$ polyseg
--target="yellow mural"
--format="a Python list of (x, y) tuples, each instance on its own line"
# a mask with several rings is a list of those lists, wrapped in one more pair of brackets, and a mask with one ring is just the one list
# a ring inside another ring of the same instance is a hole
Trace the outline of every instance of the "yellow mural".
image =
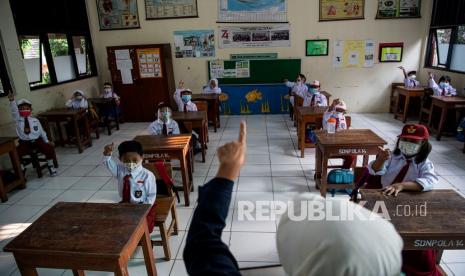
[(264, 113), (269, 113), (271, 112), (270, 109), (269, 101), (267, 100), (266, 102), (262, 103), (261, 108), (261, 112)]
[(245, 97), (248, 103), (254, 103), (258, 101), (258, 100), (262, 100), (262, 94), (259, 90), (255, 89), (246, 94)]
[(280, 106), (281, 112), (288, 112), (289, 110), (289, 95), (285, 95), (280, 97)]
[(243, 114), (251, 114), (251, 111), (246, 101), (243, 105), (243, 103), (244, 102), (240, 101), (240, 113)]

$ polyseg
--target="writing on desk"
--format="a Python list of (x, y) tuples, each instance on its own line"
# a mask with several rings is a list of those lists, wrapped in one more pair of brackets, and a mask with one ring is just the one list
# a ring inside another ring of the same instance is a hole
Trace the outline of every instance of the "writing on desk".
[(417, 247), (464, 247), (464, 240), (415, 240), (414, 242), (414, 246)]
[(163, 153), (161, 154), (144, 154), (143, 157), (147, 159), (165, 159), (170, 157), (168, 153)]
[(365, 149), (352, 149), (348, 148), (350, 149), (339, 149), (339, 154), (352, 154), (356, 155), (363, 154), (367, 154), (367, 150)]

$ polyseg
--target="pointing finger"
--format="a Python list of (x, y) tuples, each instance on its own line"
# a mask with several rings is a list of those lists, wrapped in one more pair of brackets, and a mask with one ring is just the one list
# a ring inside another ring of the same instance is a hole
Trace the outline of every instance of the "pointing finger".
[(245, 144), (246, 142), (246, 136), (247, 134), (246, 125), (245, 121), (241, 121), (239, 134), (239, 138), (238, 140), (241, 144)]

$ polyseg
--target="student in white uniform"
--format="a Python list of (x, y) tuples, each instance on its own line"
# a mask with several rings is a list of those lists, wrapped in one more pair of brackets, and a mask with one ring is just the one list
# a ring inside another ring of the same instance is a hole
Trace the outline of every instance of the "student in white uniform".
[(347, 107), (344, 101), (340, 99), (335, 99), (325, 112), (324, 111), (322, 125), (324, 130), (327, 130), (327, 121), (332, 117), (336, 119), (336, 129), (339, 130), (344, 130), (348, 128), (346, 120), (345, 114), (347, 110)]
[(143, 152), (142, 145), (136, 141), (124, 141), (118, 146), (119, 158), (119, 163), (112, 158), (112, 155), (114, 144), (107, 145), (104, 147), (103, 158), (103, 163), (111, 173), (118, 181), (118, 193), (121, 199), (121, 203), (144, 204), (150, 204), (152, 207), (147, 216), (147, 220), (150, 232), (153, 230), (155, 215), (155, 202), (157, 190), (156, 181), (154, 174), (142, 166), (143, 156)]
[(434, 95), (437, 96), (456, 96), (457, 94), (456, 90), (455, 88), (451, 86), (451, 78), (448, 76), (441, 76), (439, 80), (439, 84), (437, 84), (434, 78), (434, 74), (431, 72), (429, 72), (429, 77), (428, 86), (434, 91)]
[(46, 156), (50, 176), (56, 176), (57, 172), (53, 160), (55, 156), (54, 144), (50, 141), (48, 139), (47, 135), (38, 119), (31, 116), (32, 110), (32, 103), (24, 98), (16, 102), (13, 94), (11, 91), (8, 95), (10, 102), (10, 108), (12, 116), (16, 122), (16, 132), (19, 138), (19, 144), (17, 148), (18, 155), (22, 157), (29, 154), (34, 150), (37, 150)]
[(294, 106), (295, 98), (296, 95), (302, 97), (300, 98), (304, 98), (307, 94), (308, 90), (308, 88), (306, 84), (306, 79), (305, 75), (301, 74), (298, 74), (295, 82), (291, 82), (286, 79), (285, 78), (284, 83), (287, 87), (291, 88), (291, 94), (289, 100), (292, 106)]
[(88, 102), (83, 91), (81, 90), (75, 90), (73, 93), (72, 97), (66, 102), (66, 107), (74, 109), (88, 109)]
[(166, 136), (171, 135), (175, 135), (180, 134), (179, 126), (178, 126), (177, 122), (171, 119), (172, 112), (170, 106), (164, 103), (159, 103), (158, 113), (157, 120), (156, 120), (150, 124), (147, 130), (150, 135), (162, 135), (162, 134)]
[(209, 84), (204, 88), (203, 93), (204, 94), (221, 94), (222, 91), (220, 87), (219, 86), (218, 80), (216, 78), (212, 78), (209, 82)]
[(326, 96), (320, 93), (320, 83), (318, 80), (314, 80), (310, 85), (310, 88), (304, 98), (304, 101), (303, 106), (308, 106), (315, 107), (313, 106), (321, 107), (328, 106), (328, 104)]
[(399, 66), (398, 68), (402, 70), (404, 75), (404, 86), (407, 88), (411, 88), (418, 87), (420, 86), (420, 82), (416, 80), (416, 71), (409, 71), (408, 74), (403, 66)]
[[(311, 276), (334, 275), (346, 275), (357, 276), (368, 275), (389, 276), (400, 275), (401, 267), (401, 253), (403, 242), (393, 225), (388, 221), (367, 209), (341, 198), (326, 198), (310, 193), (305, 193), (295, 197), (291, 203), (294, 208), (288, 208), (288, 212), (284, 212), (280, 220), (277, 232), (277, 249), (280, 262), (287, 275), (293, 276), (300, 275)], [(312, 214), (311, 210), (318, 206), (323, 206), (323, 216), (317, 219), (318, 213)], [(343, 218), (347, 216), (348, 210), (358, 213), (353, 219), (334, 219), (334, 216)], [(325, 212), (332, 215), (333, 219), (325, 216)]]
[(178, 110), (181, 112), (184, 112), (197, 111), (197, 107), (191, 100), (192, 96), (192, 92), (189, 88), (184, 88), (184, 82), (181, 80), (178, 85), (178, 87), (175, 91), (173, 96), (175, 101), (178, 106)]

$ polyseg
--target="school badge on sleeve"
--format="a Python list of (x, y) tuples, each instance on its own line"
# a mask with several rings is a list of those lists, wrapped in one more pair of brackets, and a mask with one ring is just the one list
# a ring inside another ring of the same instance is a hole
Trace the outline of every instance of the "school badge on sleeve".
[(134, 196), (137, 198), (141, 198), (142, 194), (142, 191), (140, 190), (138, 190), (134, 192)]

